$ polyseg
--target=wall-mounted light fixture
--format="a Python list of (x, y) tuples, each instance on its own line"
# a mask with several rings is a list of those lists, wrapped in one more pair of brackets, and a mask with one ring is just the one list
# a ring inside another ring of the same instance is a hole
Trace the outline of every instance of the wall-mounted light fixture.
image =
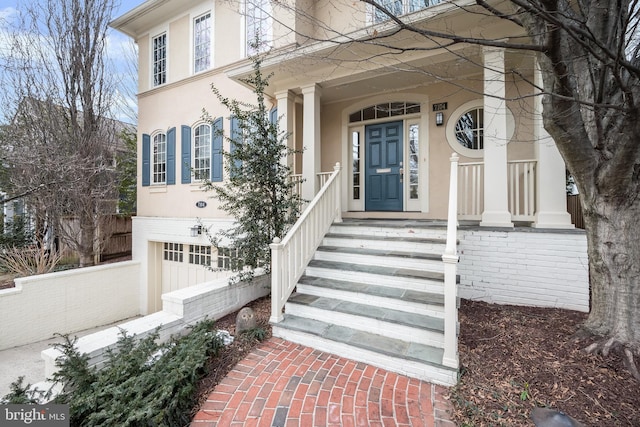
[(190, 236), (192, 237), (196, 237), (202, 234), (202, 226), (200, 225), (197, 225), (190, 227)]
[(443, 112), (436, 112), (435, 121), (436, 121), (436, 125), (439, 126), (443, 125), (444, 117)]

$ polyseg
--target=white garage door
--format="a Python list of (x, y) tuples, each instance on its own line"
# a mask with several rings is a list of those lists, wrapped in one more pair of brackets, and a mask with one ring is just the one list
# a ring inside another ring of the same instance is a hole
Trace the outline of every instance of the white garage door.
[(194, 245), (180, 243), (164, 242), (163, 247), (162, 272), (162, 294), (166, 293), (216, 279), (216, 278), (228, 276), (228, 272), (214, 272), (205, 267), (212, 264), (217, 266), (216, 250), (210, 246)]

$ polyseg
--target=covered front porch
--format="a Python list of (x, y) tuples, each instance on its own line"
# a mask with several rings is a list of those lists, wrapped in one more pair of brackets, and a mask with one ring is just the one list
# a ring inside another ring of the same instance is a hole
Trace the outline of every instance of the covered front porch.
[[(526, 223), (538, 228), (573, 228), (566, 206), (566, 173), (564, 163), (553, 141), (542, 127), (542, 97), (536, 88), (541, 87), (540, 73), (533, 57), (496, 48), (466, 48), (462, 53), (433, 55), (414, 60), (410, 70), (393, 68), (387, 65), (374, 71), (336, 69), (329, 74), (323, 61), (311, 69), (292, 59), (283, 62), (273, 59), (266, 70), (275, 72), (270, 88), (281, 131), (288, 133), (288, 145), (299, 152), (288, 160), (296, 177), (302, 180), (298, 191), (307, 202), (313, 199), (336, 163), (344, 165), (341, 181), (341, 208), (345, 217), (443, 219), (447, 217), (448, 158), (454, 151), (459, 157), (458, 219), (478, 221), (481, 226), (512, 228), (515, 223)], [(455, 68), (457, 77), (444, 81), (439, 77), (443, 70)], [(518, 78), (506, 71), (518, 67)], [(234, 73), (235, 78), (243, 76), (246, 69)], [(463, 54), (470, 59), (463, 62), (456, 59)], [(300, 70), (294, 79), (291, 68)]]
[[(376, 61), (355, 61), (360, 46), (301, 48), (301, 54), (275, 53), (262, 63), (273, 76), (270, 89), (280, 126), (288, 135), (288, 146), (300, 152), (288, 160), (295, 174), (303, 179), (299, 191), (308, 204), (299, 220), (286, 235), (274, 240), (272, 247), (272, 321), (275, 335), (428, 380), (452, 386), (457, 379), (457, 301), (463, 289), (469, 297), (504, 296), (501, 301), (534, 301), (538, 291), (554, 296), (549, 304), (561, 305), (575, 296), (552, 278), (561, 277), (557, 252), (544, 269), (539, 258), (531, 265), (526, 251), (530, 248), (537, 254), (558, 246), (558, 241), (575, 241), (575, 250), (567, 258), (576, 269), (583, 265), (582, 234), (574, 235), (566, 204), (564, 163), (541, 121), (540, 74), (533, 56), (498, 48), (455, 47), (444, 53), (434, 50), (415, 51), (400, 60), (387, 56), (376, 57)], [(474, 228), (464, 233), (466, 245), (459, 264), (460, 222), (472, 220)], [(353, 224), (354, 218), (382, 220), (383, 224)], [(409, 35), (399, 33), (397, 43), (420, 43)], [(537, 232), (526, 234), (517, 228), (522, 222)], [(232, 76), (239, 79), (251, 70), (233, 70)], [(410, 227), (398, 219), (420, 220)], [(366, 47), (364, 56), (375, 55), (375, 48)], [(512, 253), (519, 258), (506, 261)], [(581, 299), (585, 287), (581, 279)], [(553, 282), (549, 290), (543, 284)]]

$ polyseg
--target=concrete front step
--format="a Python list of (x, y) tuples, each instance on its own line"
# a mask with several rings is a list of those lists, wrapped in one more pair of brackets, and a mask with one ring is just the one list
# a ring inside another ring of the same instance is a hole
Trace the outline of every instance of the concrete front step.
[(365, 247), (354, 247), (320, 246), (317, 251), (314, 258), (318, 260), (342, 262), (412, 269), (428, 270), (436, 272), (444, 272), (444, 265), (442, 261), (442, 254), (417, 253), (417, 252), (383, 249), (373, 249)]
[(379, 307), (403, 311), (428, 316), (443, 318), (444, 300), (442, 293), (430, 293), (422, 291), (355, 282), (344, 281), (303, 275), (297, 285), (298, 292), (311, 295), (322, 296), (358, 303), (363, 303)]
[(438, 348), (397, 338), (391, 338), (317, 320), (286, 314), (281, 322), (272, 325), (273, 335), (297, 343), (366, 363), (405, 375), (427, 381), (450, 386), (455, 384), (457, 380), (457, 370), (442, 365), (443, 350)]
[(317, 277), (391, 287), (424, 291), (434, 293), (442, 293), (444, 278), (443, 273), (403, 268), (390, 267), (371, 265), (365, 265), (342, 262), (315, 260), (315, 259), (310, 262), (305, 271), (305, 275)]
[(330, 318), (332, 324), (347, 327), (361, 331), (392, 338), (397, 337), (411, 337), (411, 341), (443, 349), (444, 319), (404, 311), (378, 307), (373, 305), (358, 303), (320, 296), (296, 293), (289, 298), (284, 311), (290, 315), (323, 321)]
[(325, 236), (322, 242), (322, 246), (346, 247), (402, 251), (407, 252), (409, 251), (418, 253), (429, 254), (443, 254), (446, 244), (446, 240), (434, 238), (414, 237), (401, 238), (397, 237), (370, 236), (359, 234), (354, 234), (334, 233), (330, 231)]

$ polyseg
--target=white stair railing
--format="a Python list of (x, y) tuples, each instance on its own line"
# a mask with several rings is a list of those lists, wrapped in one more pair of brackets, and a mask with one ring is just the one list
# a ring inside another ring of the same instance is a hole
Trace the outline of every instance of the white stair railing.
[(458, 321), (457, 298), (457, 265), (459, 258), (457, 251), (457, 227), (458, 177), (458, 155), (454, 153), (450, 159), (451, 164), (448, 213), (446, 246), (442, 258), (444, 265), (444, 340), (443, 365), (457, 369), (458, 367), (458, 346), (457, 325)]
[(272, 252), (271, 261), (271, 315), (270, 322), (277, 323), (283, 319), (282, 309), (319, 245), (333, 222), (341, 222), (341, 201), (340, 164), (336, 163), (333, 171), (318, 193), (308, 205), (297, 221), (282, 240), (276, 237), (270, 247)]

